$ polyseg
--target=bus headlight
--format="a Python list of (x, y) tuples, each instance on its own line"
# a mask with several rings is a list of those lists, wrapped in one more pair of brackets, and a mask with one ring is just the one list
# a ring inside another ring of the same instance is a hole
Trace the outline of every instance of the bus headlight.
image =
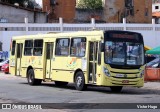
[(104, 67), (103, 66), (103, 71), (106, 76), (110, 77), (111, 76), (108, 69)]
[(141, 79), (144, 75), (145, 71), (143, 69), (142, 72), (140, 73), (140, 77)]

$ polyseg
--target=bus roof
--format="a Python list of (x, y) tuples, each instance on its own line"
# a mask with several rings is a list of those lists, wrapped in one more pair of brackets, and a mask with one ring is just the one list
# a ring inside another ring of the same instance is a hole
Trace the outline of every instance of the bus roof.
[(13, 36), (12, 39), (13, 40), (27, 39), (31, 39), (46, 38), (52, 38), (56, 37), (61, 38), (62, 36), (62, 38), (66, 37), (70, 37), (77, 36), (77, 37), (84, 36), (90, 36), (95, 35), (93, 36), (99, 35), (103, 36), (104, 31), (100, 30), (101, 31), (82, 31), (74, 32), (70, 32), (60, 33), (62, 32), (57, 33), (53, 33), (43, 34), (29, 35), (17, 36)]
[[(17, 36), (13, 36), (12, 39), (13, 40), (29, 39), (37, 39), (41, 38), (39, 39), (48, 38), (55, 38), (53, 37), (57, 38), (56, 37), (60, 38), (71, 37), (75, 37), (90, 36), (96, 36), (101, 35), (103, 38), (104, 32), (117, 32), (117, 30), (109, 30), (105, 31), (101, 30), (93, 30), (91, 31), (84, 31), (70, 32), (64, 32), (66, 33), (62, 32), (50, 32), (46, 34), (41, 34), (29, 35)], [(122, 32), (135, 33), (140, 34), (140, 33), (128, 31), (123, 31), (119, 30), (121, 31), (118, 30), (118, 32)]]

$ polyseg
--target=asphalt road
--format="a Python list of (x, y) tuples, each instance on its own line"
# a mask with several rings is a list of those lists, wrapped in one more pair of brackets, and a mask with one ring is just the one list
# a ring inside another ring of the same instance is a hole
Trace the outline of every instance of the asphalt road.
[[(46, 82), (39, 86), (31, 86), (27, 84), (27, 80), (25, 78), (17, 77), (7, 74), (0, 73), (0, 103), (159, 103), (160, 105), (160, 82), (149, 82), (145, 83), (145, 86), (141, 88), (129, 87), (124, 87), (121, 93), (112, 93), (108, 87), (97, 87), (89, 86), (87, 90), (85, 91), (79, 91), (75, 90), (75, 88), (73, 84), (69, 84), (68, 86), (62, 87), (56, 87), (53, 82), (46, 83)], [(65, 109), (66, 110), (55, 110), (58, 111), (69, 111)], [(87, 110), (85, 109), (85, 111), (94, 111), (92, 110)], [(80, 110), (81, 112), (84, 111), (84, 110)], [(128, 110), (124, 110), (123, 112), (124, 112)], [(75, 111), (73, 110), (68, 110), (71, 111)], [(134, 111), (133, 109), (131, 112)]]

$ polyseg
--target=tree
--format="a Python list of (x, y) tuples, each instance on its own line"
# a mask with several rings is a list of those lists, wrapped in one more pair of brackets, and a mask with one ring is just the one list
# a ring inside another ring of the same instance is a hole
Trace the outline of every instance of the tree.
[(79, 0), (77, 7), (77, 8), (84, 9), (94, 9), (92, 10), (98, 9), (102, 9), (102, 0)]

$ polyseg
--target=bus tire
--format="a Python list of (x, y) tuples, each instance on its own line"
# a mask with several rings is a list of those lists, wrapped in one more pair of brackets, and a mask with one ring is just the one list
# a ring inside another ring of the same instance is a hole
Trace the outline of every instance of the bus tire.
[(35, 75), (33, 69), (30, 69), (27, 74), (27, 80), (29, 85), (40, 85), (42, 81), (41, 79), (35, 79)]
[(121, 91), (123, 87), (121, 86), (112, 86), (110, 87), (111, 91), (116, 93), (121, 92)]
[(75, 81), (75, 86), (76, 90), (82, 91), (86, 89), (87, 87), (85, 83), (85, 79), (83, 74), (80, 70), (78, 73), (77, 71), (75, 78), (74, 83)]
[(58, 86), (65, 86), (69, 83), (68, 82), (56, 81), (55, 80), (55, 85)]

